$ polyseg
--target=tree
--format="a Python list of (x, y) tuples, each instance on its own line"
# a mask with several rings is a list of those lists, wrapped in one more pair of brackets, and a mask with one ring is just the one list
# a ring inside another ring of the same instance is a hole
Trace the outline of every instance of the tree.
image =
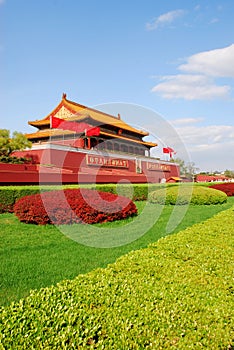
[(224, 171), (224, 175), (229, 178), (234, 178), (234, 171), (232, 171), (227, 169)]
[(196, 173), (196, 172), (200, 169), (196, 167), (194, 162), (188, 162), (186, 165), (185, 161), (179, 158), (176, 158), (172, 160), (171, 161), (179, 164), (180, 168), (180, 174), (191, 180), (191, 181), (194, 180), (194, 177)]
[(186, 175), (189, 179), (194, 180), (195, 175), (198, 171), (200, 169), (196, 167), (194, 162), (188, 162), (187, 165), (187, 170)]
[(5, 129), (0, 129), (0, 161), (7, 162), (12, 162), (10, 161), (16, 158), (11, 156), (12, 152), (20, 150), (24, 150), (26, 148), (31, 148), (32, 143), (28, 140), (24, 134), (16, 131), (12, 133), (12, 138), (10, 135), (10, 131)]

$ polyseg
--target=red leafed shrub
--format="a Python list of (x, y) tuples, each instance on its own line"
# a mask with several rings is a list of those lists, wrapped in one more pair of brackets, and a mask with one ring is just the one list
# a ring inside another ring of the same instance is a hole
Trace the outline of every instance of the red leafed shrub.
[(53, 191), (21, 197), (14, 205), (14, 212), (21, 222), (43, 225), (48, 224), (54, 224), (59, 225), (63, 224), (82, 223), (90, 224), (101, 223), (109, 221), (120, 220), (132, 216), (137, 215), (137, 209), (135, 205), (130, 199), (110, 193), (84, 189), (68, 189), (64, 190)]
[(226, 196), (234, 196), (234, 183), (224, 183), (222, 184), (216, 184), (208, 187), (210, 187), (224, 192), (228, 195)]

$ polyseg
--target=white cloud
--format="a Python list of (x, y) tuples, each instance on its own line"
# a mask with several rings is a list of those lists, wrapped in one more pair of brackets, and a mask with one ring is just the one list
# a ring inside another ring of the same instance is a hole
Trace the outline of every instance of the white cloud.
[(162, 82), (153, 87), (151, 91), (160, 93), (163, 97), (169, 99), (178, 98), (182, 98), (188, 100), (196, 100), (194, 99), (206, 100), (218, 98), (223, 98), (228, 97), (230, 91), (230, 87), (226, 85), (220, 86), (215, 85), (212, 79), (206, 76), (202, 75), (193, 75), (189, 74), (185, 75), (179, 74), (181, 75), (175, 75), (165, 76), (161, 78)]
[(210, 22), (210, 24), (213, 24), (219, 22), (219, 19), (217, 18), (213, 18)]
[(180, 9), (172, 11), (163, 14), (158, 17), (150, 22), (149, 21), (146, 25), (146, 29), (149, 30), (154, 30), (158, 28), (159, 27), (164, 26), (170, 24), (176, 20), (177, 18), (182, 17), (185, 13), (185, 11)]
[[(221, 125), (197, 126), (191, 125), (189, 126), (175, 127), (175, 129), (182, 140), (186, 145), (187, 150), (190, 155), (191, 159), (200, 169), (205, 171), (216, 170), (234, 169), (234, 165), (233, 158), (231, 153), (234, 148), (234, 126), (226, 125)], [(178, 147), (178, 157), (180, 157), (180, 150)]]
[(231, 87), (228, 85), (218, 85), (215, 80), (215, 78), (234, 78), (234, 44), (230, 45), (230, 46), (219, 49), (201, 52), (193, 55), (187, 58), (187, 62), (177, 67), (183, 73), (181, 74), (164, 76), (158, 84), (151, 90), (160, 94), (165, 98), (169, 99), (178, 98), (189, 100), (207, 100), (225, 98), (229, 98)]
[(211, 76), (218, 77), (234, 77), (234, 44), (224, 48), (207, 51), (201, 52), (197, 54), (191, 56), (187, 59), (187, 63), (183, 64), (178, 67), (181, 71), (185, 72), (194, 73), (200, 73)]
[(174, 127), (186, 145), (208, 145), (212, 144), (212, 145), (216, 144), (234, 142), (234, 126), (220, 125), (198, 126), (190, 126)]
[(176, 119), (171, 121), (171, 124), (174, 125), (179, 125), (192, 124), (197, 123), (203, 121), (203, 118), (179, 118), (181, 119)]
[(217, 170), (219, 171), (223, 171), (227, 169), (234, 170), (234, 165), (230, 151), (234, 146), (234, 142), (232, 143), (225, 143), (220, 145), (214, 144), (197, 146), (197, 148), (194, 148), (190, 153), (191, 157), (196, 165), (198, 166), (201, 171), (208, 171), (212, 172)]
[(195, 11), (199, 11), (201, 8), (201, 6), (199, 4), (195, 6), (194, 9)]
[(182, 159), (187, 163), (191, 161), (201, 170), (207, 171), (216, 170), (234, 169), (233, 153), (234, 147), (234, 125), (204, 125), (204, 123), (198, 123), (203, 120), (200, 116), (196, 118), (186, 118), (176, 119), (169, 122), (160, 122), (160, 119), (150, 124), (146, 127), (146, 130), (150, 130), (152, 138), (151, 141), (158, 143), (158, 147), (152, 150), (152, 155), (164, 159), (165, 155), (162, 153), (162, 149), (166, 144), (177, 152), (175, 156)]

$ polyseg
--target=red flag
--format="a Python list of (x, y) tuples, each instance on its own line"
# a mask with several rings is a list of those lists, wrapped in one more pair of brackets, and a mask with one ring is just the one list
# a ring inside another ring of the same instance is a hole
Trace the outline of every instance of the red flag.
[(171, 155), (176, 153), (172, 148), (168, 147), (164, 148), (163, 149), (163, 153), (166, 153), (170, 155), (170, 158), (173, 156)]
[(99, 136), (100, 134), (100, 128), (98, 127), (92, 127), (94, 128), (90, 128), (86, 130), (86, 136)]
[(167, 148), (163, 148), (163, 153), (175, 153), (175, 152), (172, 148), (168, 147)]

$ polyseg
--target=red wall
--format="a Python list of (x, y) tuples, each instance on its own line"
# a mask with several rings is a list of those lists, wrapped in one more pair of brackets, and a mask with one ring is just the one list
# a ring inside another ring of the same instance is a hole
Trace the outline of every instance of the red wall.
[[(136, 173), (136, 168), (135, 159), (128, 159), (128, 168), (120, 167), (100, 166), (90, 165), (86, 164), (86, 155), (82, 153), (49, 148), (45, 149), (16, 152), (14, 153), (20, 157), (31, 156), (34, 162), (41, 165), (40, 166), (24, 164), (0, 164), (0, 184), (41, 183), (75, 183), (80, 182), (95, 183), (112, 183), (127, 179), (131, 182), (136, 183), (155, 183), (160, 182), (163, 178), (167, 179), (174, 176), (179, 177), (180, 175), (178, 166), (174, 163), (160, 162), (150, 159), (141, 160), (142, 174)], [(150, 161), (153, 163), (150, 170), (148, 169)], [(118, 159), (118, 154), (116, 157), (110, 155), (111, 158)], [(164, 172), (160, 167), (167, 168)]]

